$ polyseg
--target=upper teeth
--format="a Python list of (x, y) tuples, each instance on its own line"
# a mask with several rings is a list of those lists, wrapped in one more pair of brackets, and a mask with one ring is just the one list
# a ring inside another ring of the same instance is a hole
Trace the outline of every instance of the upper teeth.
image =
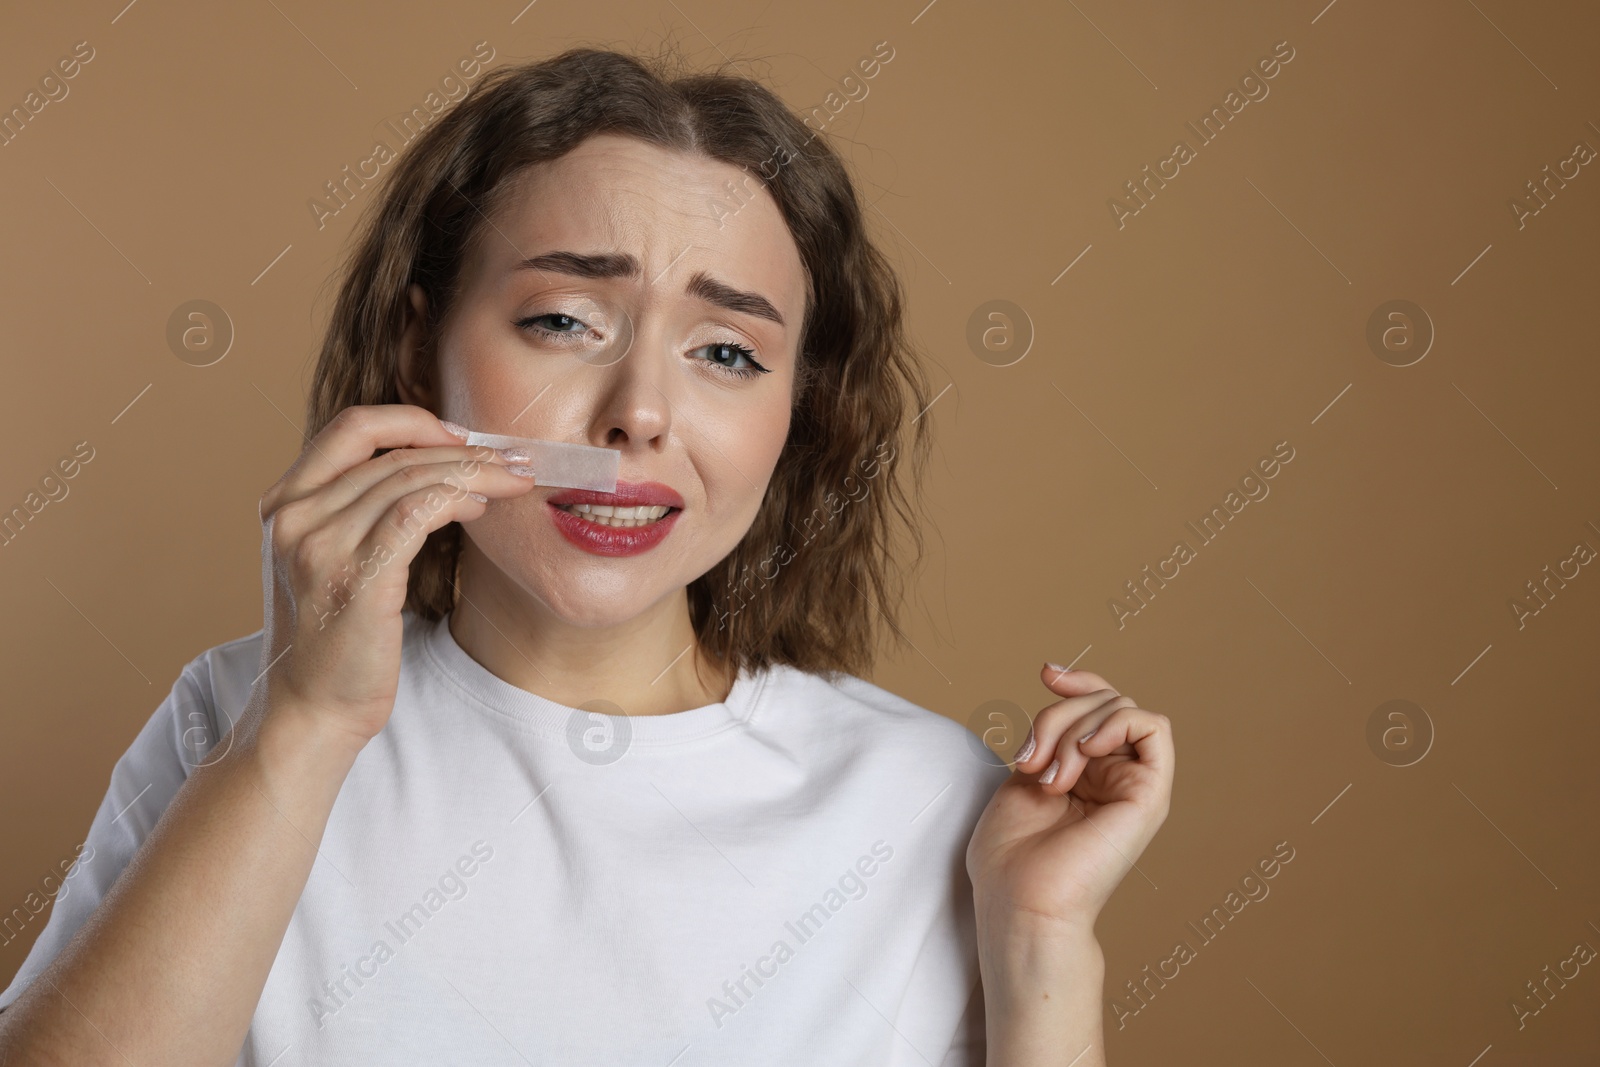
[(609, 505), (576, 504), (574, 505), (560, 505), (562, 509), (580, 515), (586, 519), (605, 525), (620, 526), (635, 526), (642, 525), (661, 519), (671, 508), (661, 505), (639, 506), (626, 507)]

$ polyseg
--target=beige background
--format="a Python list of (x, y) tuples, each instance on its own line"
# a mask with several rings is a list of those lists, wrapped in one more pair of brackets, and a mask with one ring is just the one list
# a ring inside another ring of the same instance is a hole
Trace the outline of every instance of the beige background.
[[(1519, 1030), (1512, 1002), (1583, 943), (1600, 949), (1595, 641), (1600, 629), (1600, 565), (1588, 564), (1521, 626), (1510, 602), (1583, 543), (1600, 550), (1595, 305), (1600, 163), (1589, 163), (1521, 227), (1508, 202), (1583, 141), (1600, 150), (1599, 14), (1592, 5), (1512, 3), (1132, 5), (1081, 3), (735, 4), (720, 0), (593, 4), (368, 4), (336, 14), (303, 0), (233, 6), (113, 3), (10, 12), (0, 39), (0, 106), (10, 109), (82, 39), (95, 55), (0, 155), (6, 356), (0, 508), (11, 509), (81, 440), (95, 456), (0, 554), (5, 700), (0, 732), (0, 909), (13, 909), (82, 838), (119, 756), (191, 656), (261, 626), (256, 499), (298, 452), (304, 389), (331, 295), (325, 282), (365, 200), (317, 228), (307, 203), (483, 40), (501, 65), (579, 44), (650, 47), (674, 39), (699, 62), (742, 58), (797, 108), (817, 107), (881, 40), (895, 55), (828, 126), (875, 206), (871, 222), (906, 275), (916, 335), (935, 360), (934, 549), (907, 633), (917, 648), (881, 663), (876, 682), (962, 721), (995, 699), (1035, 712), (1050, 700), (1035, 675), (1045, 657), (1090, 667), (1174, 722), (1180, 760), (1171, 817), (1101, 919), (1112, 1064), (1583, 1064), (1600, 1058), (1600, 963), (1589, 964)], [(164, 336), (172, 310), (194, 298), (221, 305), (237, 333), (225, 359), (202, 369), (176, 359)], [(1437, 335), (1419, 363), (1393, 367), (1366, 343), (1368, 317), (1395, 298), (1421, 305)], [(1434, 735), (1420, 763), (1392, 767), (1367, 742), (1368, 719), (1392, 698), (1420, 706)], [(1210, 545), (1187, 531), (1281, 440), (1295, 455)], [(968, 348), (969, 318), (997, 298), (1023, 308), (1034, 336), (1020, 362)], [(1296, 54), (1211, 144), (1187, 130), (1283, 40)], [(1210, 945), (1190, 929), (1281, 841), (1295, 857)], [(1197, 156), (1120, 230), (1107, 202), (1182, 137)], [(1121, 628), (1107, 602), (1183, 537), (1197, 555)], [(1182, 940), (1197, 954), (1121, 1028), (1113, 1002), (1138, 1007), (1124, 986)], [(10, 979), (44, 916), (0, 949), (0, 978)]]

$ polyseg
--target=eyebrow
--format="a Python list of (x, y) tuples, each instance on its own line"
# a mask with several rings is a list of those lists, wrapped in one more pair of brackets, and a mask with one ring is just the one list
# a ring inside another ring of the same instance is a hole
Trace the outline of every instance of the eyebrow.
[[(580, 253), (568, 251), (554, 251), (522, 260), (513, 265), (513, 270), (547, 271), (587, 278), (640, 278), (644, 274), (639, 261), (629, 253)], [(781, 326), (786, 326), (784, 319), (772, 302), (758, 293), (739, 290), (699, 270), (690, 278), (685, 290), (689, 295), (727, 310), (767, 319)]]

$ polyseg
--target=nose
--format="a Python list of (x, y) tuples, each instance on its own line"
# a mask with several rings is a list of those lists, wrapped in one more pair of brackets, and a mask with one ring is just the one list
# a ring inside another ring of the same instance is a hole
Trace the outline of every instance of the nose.
[(591, 372), (600, 376), (601, 385), (590, 428), (590, 442), (603, 447), (620, 447), (626, 450), (649, 448), (660, 450), (665, 445), (672, 420), (672, 402), (665, 389), (671, 389), (664, 372), (667, 361), (660, 339), (652, 339), (643, 329), (638, 329), (625, 353), (611, 365), (596, 368)]

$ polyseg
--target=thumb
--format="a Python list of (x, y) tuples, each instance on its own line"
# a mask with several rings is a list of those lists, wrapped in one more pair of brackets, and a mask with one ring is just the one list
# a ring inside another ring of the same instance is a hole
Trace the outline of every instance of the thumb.
[(1041, 669), (1041, 679), (1049, 690), (1062, 697), (1078, 696), (1101, 690), (1110, 690), (1118, 695), (1121, 693), (1113, 687), (1100, 675), (1084, 670), (1072, 670), (1058, 664), (1046, 662)]

